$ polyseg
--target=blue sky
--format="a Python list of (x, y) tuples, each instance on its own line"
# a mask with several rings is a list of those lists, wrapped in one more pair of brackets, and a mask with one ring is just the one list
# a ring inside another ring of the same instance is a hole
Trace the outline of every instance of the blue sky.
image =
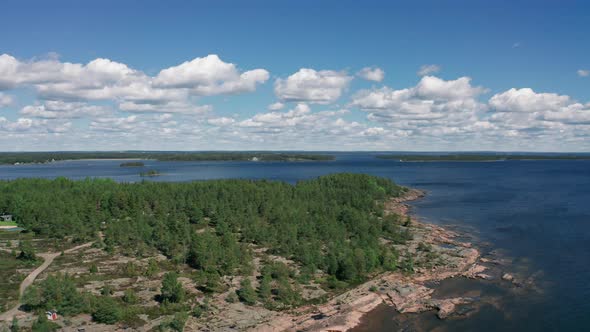
[[(440, 150), (505, 150), (590, 151), (590, 27), (590, 6), (580, 1), (418, 1), (409, 2), (347, 1), (103, 1), (95, 3), (76, 1), (5, 1), (0, 12), (0, 54), (6, 55), (0, 63), (0, 150), (167, 149)], [(364, 80), (359, 73), (366, 66), (385, 73)], [(104, 62), (90, 71), (85, 66), (97, 59), (106, 59), (123, 67), (112, 66)], [(63, 71), (64, 62), (82, 67), (76, 75)], [(166, 82), (158, 75), (167, 68), (174, 69)], [(257, 78), (239, 79), (243, 73), (256, 70)], [(146, 100), (135, 89), (156, 97)], [(424, 65), (434, 70), (417, 74)], [(189, 75), (180, 82), (170, 80)], [(198, 58), (209, 60), (190, 62)]]

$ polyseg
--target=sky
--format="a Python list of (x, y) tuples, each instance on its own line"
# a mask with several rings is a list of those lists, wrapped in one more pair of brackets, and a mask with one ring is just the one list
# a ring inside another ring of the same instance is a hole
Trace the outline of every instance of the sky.
[(117, 150), (223, 150), (414, 151), (526, 151), (590, 152), (590, 5), (581, 1), (323, 1), (61, 1), (3, 0), (0, 10), (0, 151)]

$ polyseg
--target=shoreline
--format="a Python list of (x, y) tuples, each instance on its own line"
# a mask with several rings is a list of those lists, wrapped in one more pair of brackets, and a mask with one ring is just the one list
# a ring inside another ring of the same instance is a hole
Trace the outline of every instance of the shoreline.
[(460, 277), (488, 279), (489, 275), (485, 274), (487, 267), (481, 265), (481, 253), (468, 242), (459, 241), (460, 234), (437, 225), (422, 222), (409, 214), (410, 206), (405, 203), (425, 197), (426, 192), (411, 188), (404, 196), (392, 199), (385, 203), (385, 213), (396, 213), (405, 217), (409, 216), (416, 238), (413, 243), (426, 242), (439, 250), (459, 255), (456, 260), (440, 267), (436, 266), (430, 269), (418, 268), (411, 276), (398, 271), (381, 274), (366, 282), (331, 299), (325, 304), (299, 308), (290, 313), (280, 315), (270, 322), (260, 323), (248, 331), (348, 331), (358, 326), (364, 316), (382, 304), (390, 306), (400, 313), (416, 313), (431, 310), (438, 310), (438, 318), (443, 319), (452, 315), (458, 305), (469, 303), (471, 299), (458, 297), (443, 299), (432, 299), (434, 288), (429, 288), (425, 284), (455, 277)]

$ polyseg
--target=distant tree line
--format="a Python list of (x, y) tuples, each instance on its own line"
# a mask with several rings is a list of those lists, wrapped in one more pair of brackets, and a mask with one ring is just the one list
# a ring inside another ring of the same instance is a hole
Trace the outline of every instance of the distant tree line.
[(490, 161), (515, 160), (586, 160), (590, 159), (590, 154), (565, 154), (561, 153), (545, 154), (504, 154), (488, 153), (484, 154), (472, 153), (450, 154), (444, 153), (446, 154), (389, 154), (377, 155), (376, 157), (380, 159), (388, 159), (409, 162), (432, 162), (439, 161), (443, 162), (452, 161), (463, 161), (467, 162)]
[(268, 152), (150, 152), (134, 151), (132, 152), (0, 152), (0, 164), (33, 163), (43, 163), (55, 161), (90, 159), (151, 159), (165, 161), (246, 161), (250, 160), (267, 161), (325, 161), (335, 159), (331, 155), (311, 153), (290, 153)]

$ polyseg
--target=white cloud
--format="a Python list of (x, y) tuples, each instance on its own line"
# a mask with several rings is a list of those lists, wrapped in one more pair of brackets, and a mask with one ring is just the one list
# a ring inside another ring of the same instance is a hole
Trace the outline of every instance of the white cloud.
[(578, 76), (582, 77), (586, 77), (590, 76), (590, 70), (581, 69), (577, 71)]
[(4, 117), (0, 117), (0, 132), (3, 131), (11, 133), (18, 133), (27, 134), (32, 133), (53, 134), (57, 134), (65, 132), (71, 128), (72, 124), (71, 122), (67, 122), (35, 119), (27, 118), (19, 118), (15, 121), (9, 121)]
[(273, 111), (275, 111), (283, 109), (285, 106), (285, 104), (280, 102), (276, 102), (276, 103), (271, 104), (268, 106), (268, 110)]
[(446, 81), (432, 76), (427, 76), (422, 78), (415, 87), (398, 90), (394, 90), (388, 87), (370, 90), (362, 90), (354, 96), (351, 105), (369, 113), (369, 119), (380, 119), (385, 122), (404, 120), (429, 120), (445, 118), (457, 112), (463, 113), (467, 117), (469, 112), (480, 111), (486, 107), (475, 99), (486, 89), (472, 86), (468, 77), (462, 77), (458, 79)]
[(362, 78), (369, 81), (380, 82), (384, 79), (385, 75), (385, 73), (381, 68), (377, 67), (365, 67), (358, 72), (357, 75)]
[(555, 111), (571, 103), (571, 100), (569, 96), (554, 94), (556, 93), (537, 93), (528, 88), (517, 89), (513, 88), (495, 95), (490, 98), (489, 103), (491, 107), (498, 111), (507, 112), (528, 112), (551, 111)]
[(255, 91), (257, 84), (266, 82), (269, 77), (268, 71), (261, 69), (257, 69), (244, 72), (240, 74), (235, 65), (235, 64), (223, 62), (217, 55), (209, 55), (202, 58), (196, 58), (191, 61), (185, 62), (179, 65), (162, 70), (154, 79), (155, 86), (165, 88), (185, 88), (190, 89), (192, 93), (199, 95), (231, 94), (238, 93)]
[(543, 120), (557, 122), (564, 124), (573, 125), (581, 124), (582, 125), (590, 125), (590, 105), (584, 105), (577, 103), (575, 103), (559, 110), (560, 111), (555, 111), (545, 112), (540, 114), (539, 118)]
[(313, 69), (302, 68), (297, 72), (284, 79), (277, 79), (274, 88), (276, 96), (283, 101), (305, 102), (323, 104), (331, 103), (337, 100), (353, 78), (344, 72), (328, 70), (317, 71)]
[(104, 115), (108, 109), (102, 106), (90, 105), (86, 103), (77, 102), (52, 101), (48, 100), (42, 103), (38, 103), (34, 105), (29, 105), (22, 108), (20, 112), (23, 115), (39, 118), (52, 119), (80, 118), (85, 116), (94, 117)]
[(434, 74), (439, 72), (441, 68), (437, 65), (435, 64), (432, 64), (428, 65), (422, 65), (418, 71), (418, 73), (417, 71), (418, 76), (424, 76)]
[(119, 104), (122, 110), (140, 112), (182, 112), (193, 113), (202, 111), (209, 106), (192, 105), (191, 95), (208, 95), (231, 94), (254, 91), (258, 85), (268, 80), (269, 73), (263, 69), (240, 72), (233, 63), (224, 63), (217, 55), (211, 55), (162, 70), (155, 78), (131, 68), (124, 64), (107, 59), (99, 58), (84, 64), (61, 62), (55, 58), (36, 61), (22, 61), (4, 53), (0, 57), (0, 90), (12, 89), (22, 87), (34, 87), (42, 99), (70, 101), (105, 101)]
[(128, 132), (133, 131), (137, 126), (139, 118), (135, 115), (125, 117), (113, 117), (97, 118), (92, 121), (90, 125), (90, 128), (97, 131)]
[(208, 119), (208, 123), (212, 125), (219, 126), (226, 126), (235, 123), (235, 121), (233, 118), (225, 117), (220, 117), (218, 118), (214, 118)]
[[(375, 88), (355, 92), (349, 104), (353, 113), (359, 109), (366, 114), (366, 120), (351, 120), (357, 116), (346, 109), (315, 110), (316, 104), (331, 104), (340, 99), (354, 77), (344, 72), (325, 70), (301, 69), (289, 77), (276, 79), (273, 89), (279, 101), (268, 105), (268, 111), (251, 114), (238, 107), (231, 116), (221, 116), (213, 112), (213, 107), (203, 102), (211, 95), (227, 95), (253, 91), (268, 79), (269, 73), (265, 69), (242, 70), (237, 65), (225, 62), (215, 55), (198, 58), (161, 70), (154, 77), (120, 62), (99, 58), (85, 64), (62, 62), (56, 56), (39, 60), (23, 61), (3, 53), (0, 58), (0, 106), (15, 105), (13, 97), (4, 90), (32, 89), (40, 99), (29, 102), (17, 112), (4, 109), (0, 121), (0, 149), (7, 150), (53, 148), (84, 149), (325, 149), (345, 150), (442, 149), (451, 150), (474, 149), (503, 149), (590, 150), (590, 103), (579, 102), (569, 96), (548, 92), (538, 93), (529, 88), (510, 89), (496, 93), (487, 102), (480, 99), (487, 89), (474, 85), (469, 77), (445, 80), (428, 74), (441, 69), (435, 65), (423, 66), (420, 79), (415, 86), (394, 89), (389, 87)], [(375, 82), (383, 81), (383, 71), (376, 67), (366, 67), (354, 75)], [(28, 97), (28, 92), (16, 91), (19, 99)], [(285, 109), (289, 102), (295, 102), (293, 107)], [(581, 68), (579, 75), (586, 75)]]

